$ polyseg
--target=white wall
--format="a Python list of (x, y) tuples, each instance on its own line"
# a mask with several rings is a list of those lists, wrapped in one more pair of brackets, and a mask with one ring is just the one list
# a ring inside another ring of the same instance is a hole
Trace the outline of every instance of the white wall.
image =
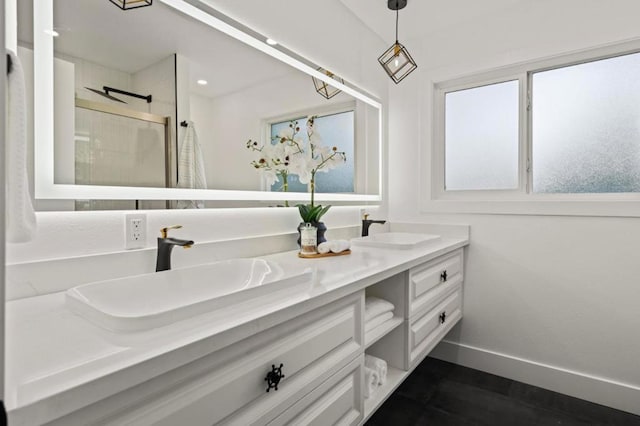
[(424, 154), (431, 144), (431, 87), (433, 81), (439, 81), (519, 62), (541, 58), (640, 36), (640, 28), (633, 17), (640, 13), (640, 4), (628, 1), (609, 3), (571, 0), (564, 2), (543, 1), (520, 2), (487, 19), (468, 22), (418, 40), (402, 40), (419, 64), (418, 71), (390, 90), (389, 144), (397, 148), (390, 152), (389, 181), (391, 221), (467, 223), (471, 225), (471, 244), (467, 253), (464, 312), (463, 322), (446, 338), (452, 343), (441, 345), (436, 351), (437, 356), (492, 372), (640, 414), (640, 371), (638, 367), (640, 317), (637, 313), (640, 299), (640, 263), (637, 255), (640, 251), (640, 219), (634, 218), (474, 215), (433, 215), (420, 213), (421, 171), (425, 172)]

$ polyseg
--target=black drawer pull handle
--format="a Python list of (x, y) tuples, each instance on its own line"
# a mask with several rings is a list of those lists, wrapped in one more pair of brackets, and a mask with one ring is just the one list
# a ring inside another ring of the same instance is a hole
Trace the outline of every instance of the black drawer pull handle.
[(286, 377), (282, 372), (283, 364), (281, 363), (279, 367), (276, 368), (275, 365), (272, 365), (272, 371), (268, 372), (264, 380), (267, 381), (268, 385), (266, 392), (269, 392), (273, 388), (276, 392), (278, 389), (278, 385), (281, 380)]
[(439, 317), (440, 323), (443, 324), (445, 323), (446, 319), (446, 312), (442, 312)]
[(447, 280), (447, 272), (445, 269), (440, 275), (440, 279), (442, 282), (446, 282)]

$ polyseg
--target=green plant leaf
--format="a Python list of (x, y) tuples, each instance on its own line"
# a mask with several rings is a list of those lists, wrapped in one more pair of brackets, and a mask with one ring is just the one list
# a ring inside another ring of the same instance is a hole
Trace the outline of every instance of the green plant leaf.
[(318, 214), (317, 213), (316, 221), (319, 221), (322, 216), (330, 209), (331, 205), (328, 205), (326, 206), (320, 210)]

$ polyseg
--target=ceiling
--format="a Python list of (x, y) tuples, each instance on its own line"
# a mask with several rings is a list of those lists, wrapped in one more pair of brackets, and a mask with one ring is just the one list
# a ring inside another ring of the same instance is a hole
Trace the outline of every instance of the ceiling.
[[(406, 7), (399, 12), (399, 37), (401, 41), (417, 38), (468, 22), (476, 21), (493, 15), (498, 11), (509, 8), (525, 1), (522, 0), (408, 0)], [(387, 0), (339, 0), (350, 10), (368, 27), (390, 45), (395, 41), (395, 12), (387, 8)]]
[[(135, 10), (123, 11), (108, 1), (56, 0), (54, 4), (54, 27), (60, 35), (55, 40), (55, 53), (84, 59), (90, 62), (133, 74), (176, 53), (188, 58), (190, 66), (190, 87), (192, 92), (209, 97), (214, 97), (240, 90), (245, 87), (278, 78), (297, 71), (285, 64), (234, 39), (180, 13), (160, 2), (154, 2), (153, 7), (146, 7)], [(27, 17), (33, 16), (27, 8), (31, 2), (19, 2), (19, 39), (24, 44), (30, 44), (32, 39), (32, 26)], [(207, 86), (196, 85), (198, 79), (208, 80)]]

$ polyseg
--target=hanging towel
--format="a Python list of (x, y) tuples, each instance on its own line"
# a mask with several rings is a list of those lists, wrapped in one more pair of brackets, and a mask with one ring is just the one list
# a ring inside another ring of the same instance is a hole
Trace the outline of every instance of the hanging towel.
[[(189, 120), (180, 147), (178, 158), (178, 188), (201, 189), (207, 189), (203, 155), (197, 136), (193, 122)], [(188, 200), (180, 200), (177, 204), (178, 208), (204, 208), (204, 201)]]
[(366, 333), (372, 330), (378, 326), (389, 320), (393, 319), (393, 314), (392, 312), (388, 312), (380, 315), (366, 322), (365, 323), (365, 333)]
[(366, 354), (365, 355), (365, 367), (372, 369), (376, 371), (378, 376), (378, 385), (383, 386), (386, 382), (387, 372), (388, 366), (387, 368), (387, 363), (385, 360)]
[(25, 85), (22, 65), (17, 55), (9, 51), (12, 64), (12, 69), (7, 78), (7, 105), (5, 138), (6, 144), (5, 150), (6, 160), (6, 214), (7, 242), (18, 243), (27, 242), (31, 240), (35, 234), (36, 228), (36, 217), (30, 192), (27, 169), (26, 120), (26, 98)]
[(373, 396), (378, 387), (378, 383), (379, 379), (376, 370), (365, 367), (364, 371), (365, 379), (364, 394), (364, 398), (369, 398)]
[(371, 296), (367, 296), (365, 300), (365, 323), (378, 316), (383, 313), (390, 312), (394, 310), (394, 305), (391, 303), (383, 299)]

